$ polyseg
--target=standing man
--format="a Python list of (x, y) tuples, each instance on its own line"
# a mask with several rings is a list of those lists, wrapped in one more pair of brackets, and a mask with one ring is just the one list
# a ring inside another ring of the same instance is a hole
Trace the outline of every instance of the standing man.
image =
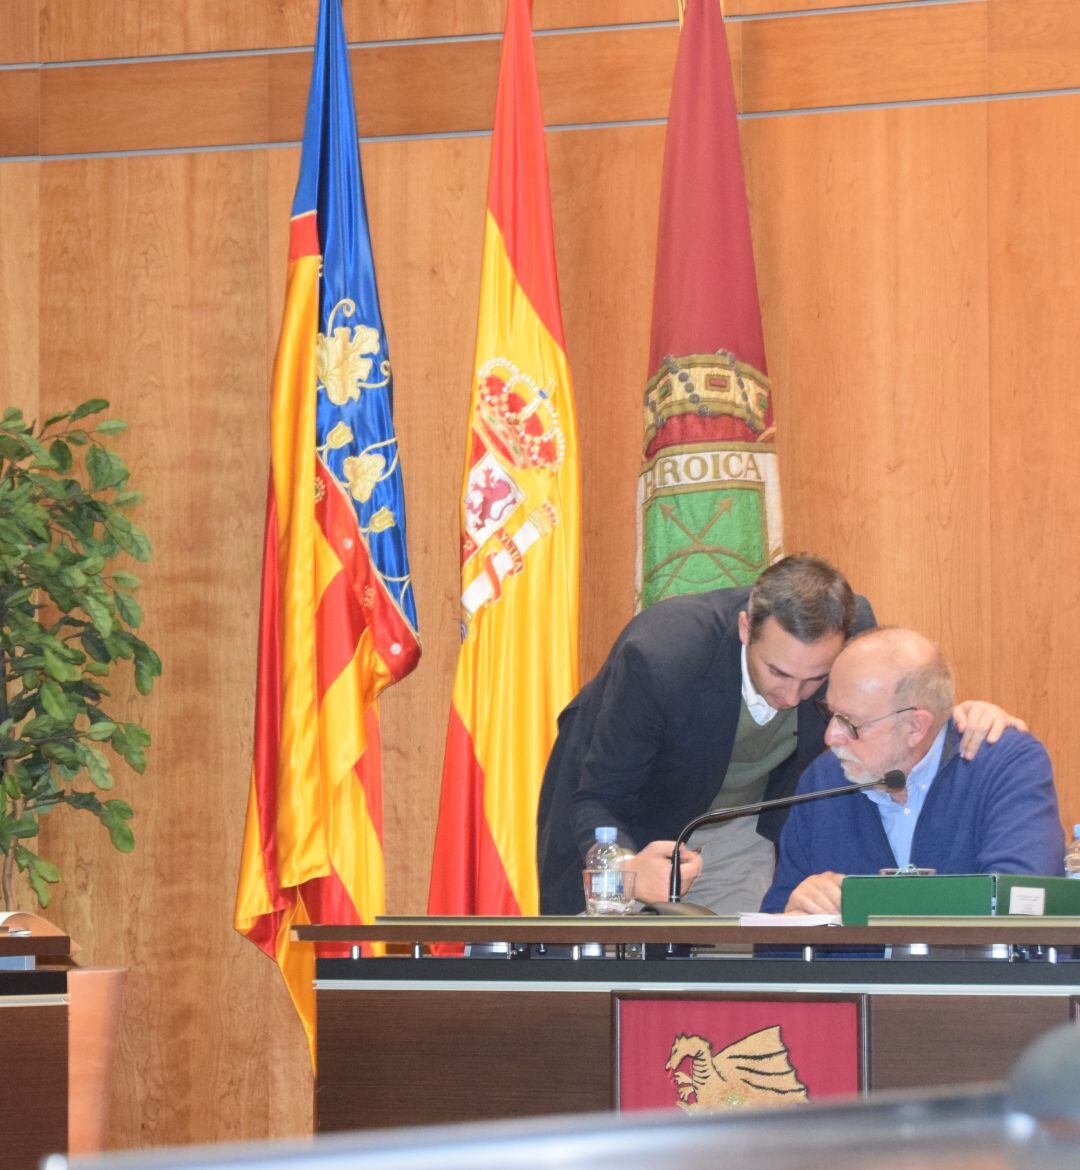
[[(793, 555), (766, 569), (753, 587), (714, 591), (662, 601), (634, 618), (619, 637), (603, 666), (560, 716), (558, 736), (547, 765), (538, 808), (538, 856), (542, 913), (573, 914), (583, 909), (581, 862), (598, 826), (614, 825), (623, 844), (634, 851), (638, 898), (647, 902), (665, 900), (673, 839), (687, 822), (704, 811), (788, 795), (802, 772), (822, 750), (825, 727), (812, 701), (822, 694), (831, 666), (851, 633), (875, 624), (869, 603), (855, 596), (844, 577), (824, 560)], [(681, 864), (684, 890), (704, 871), (694, 890), (695, 899), (723, 913), (755, 909), (770, 885), (783, 814), (773, 812), (724, 824), (694, 835), (703, 855), (687, 852)], [(964, 754), (973, 754), (984, 737), (995, 740), (1009, 721), (1002, 711), (984, 704), (965, 704), (955, 712)]]
[(877, 874), (880, 869), (913, 865), (932, 868), (941, 874), (1008, 873), (1056, 875), (1061, 873), (1064, 843), (1050, 761), (1043, 746), (1031, 735), (1012, 729), (970, 761), (960, 758), (957, 729), (950, 718), (953, 701), (952, 675), (938, 648), (911, 630), (890, 628), (871, 631), (854, 639), (837, 658), (828, 682), (825, 739), (831, 751), (820, 756), (798, 782), (799, 793), (821, 790), (850, 781), (859, 784), (898, 769), (906, 778), (906, 787), (893, 792), (871, 789), (855, 794), (795, 806), (782, 834), (776, 878), (764, 901), (763, 910), (839, 914), (844, 874)]

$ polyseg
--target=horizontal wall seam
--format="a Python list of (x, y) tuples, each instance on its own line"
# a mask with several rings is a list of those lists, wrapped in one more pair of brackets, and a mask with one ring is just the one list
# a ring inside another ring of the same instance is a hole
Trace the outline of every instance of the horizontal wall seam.
[[(747, 112), (738, 114), (739, 121), (767, 118), (796, 117), (889, 109), (935, 107), (1056, 97), (1080, 96), (1080, 87), (938, 98), (914, 99)], [(285, 149), (301, 146), (299, 139), (276, 142), (259, 142), (75, 153), (27, 155), (0, 157), (0, 163), (53, 162), (93, 159)], [(490, 137), (491, 129), (465, 130), (392, 135), (360, 136), (359, 143), (365, 144)], [(654, 118), (588, 123), (551, 124), (545, 130), (554, 133), (657, 126), (666, 124), (667, 118)]]
[[(0, 64), (0, 71), (37, 69), (46, 70), (106, 67), (124, 65), (271, 56), (313, 52), (312, 44), (268, 48), (227, 50), (63, 61), (10, 63)], [(787, 12), (738, 14), (724, 17), (728, 24), (747, 23), (906, 9), (920, 9), (959, 4), (986, 4), (988, 0), (882, 0), (878, 3), (863, 5), (837, 5), (822, 9), (801, 9)], [(502, 32), (490, 32), (400, 39), (349, 42), (349, 50), (362, 50), (492, 41), (501, 40)], [(656, 29), (676, 26), (676, 19), (534, 30), (536, 38)]]

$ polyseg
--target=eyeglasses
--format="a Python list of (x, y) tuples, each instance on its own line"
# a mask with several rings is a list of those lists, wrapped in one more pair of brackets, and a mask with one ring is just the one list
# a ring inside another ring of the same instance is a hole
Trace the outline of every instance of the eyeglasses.
[(861, 730), (875, 723), (902, 713), (918, 710), (920, 708), (908, 706), (865, 721), (860, 724), (856, 724), (848, 717), (833, 710), (824, 699), (816, 701), (817, 710), (827, 724), (834, 720), (839, 724), (842, 731), (851, 739), (858, 740)]

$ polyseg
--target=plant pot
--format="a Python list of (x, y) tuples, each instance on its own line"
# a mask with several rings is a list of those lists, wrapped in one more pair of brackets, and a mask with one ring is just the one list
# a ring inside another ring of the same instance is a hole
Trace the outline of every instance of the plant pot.
[(73, 968), (68, 971), (69, 1018), (68, 1049), (68, 1150), (70, 1154), (92, 1153), (106, 1148), (110, 1080), (119, 1025), (123, 987), (127, 968)]

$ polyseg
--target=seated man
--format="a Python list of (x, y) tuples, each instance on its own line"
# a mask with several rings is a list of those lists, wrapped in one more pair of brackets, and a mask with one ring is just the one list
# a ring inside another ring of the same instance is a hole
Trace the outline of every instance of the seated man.
[(939, 874), (1013, 873), (1056, 875), (1062, 872), (1064, 843), (1050, 761), (1044, 747), (1030, 735), (1012, 728), (969, 761), (957, 753), (958, 733), (950, 717), (954, 699), (951, 673), (938, 648), (913, 630), (884, 628), (858, 635), (838, 656), (830, 674), (823, 714), (829, 719), (825, 740), (831, 751), (818, 758), (799, 778), (799, 793), (837, 787), (845, 778), (859, 784), (898, 769), (908, 778), (906, 788), (896, 791), (872, 790), (794, 806), (783, 831), (776, 876), (761, 906), (767, 912), (838, 914), (844, 874), (875, 875), (880, 869), (914, 865), (934, 868)]

